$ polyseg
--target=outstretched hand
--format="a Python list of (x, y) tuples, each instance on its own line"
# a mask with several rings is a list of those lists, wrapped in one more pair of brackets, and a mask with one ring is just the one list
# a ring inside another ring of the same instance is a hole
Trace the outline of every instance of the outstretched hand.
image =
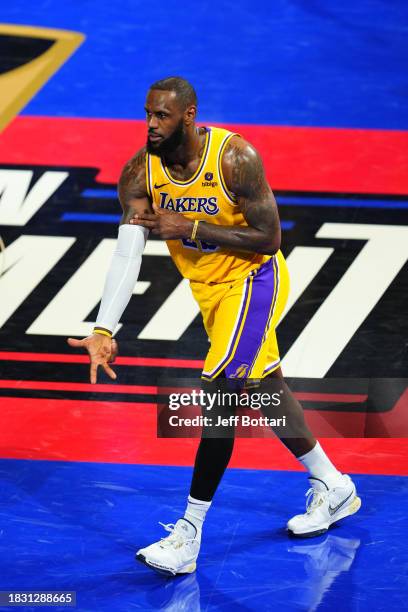
[(116, 380), (117, 376), (110, 366), (109, 364), (114, 362), (118, 352), (118, 346), (116, 340), (100, 334), (93, 334), (80, 340), (73, 338), (68, 338), (67, 341), (70, 346), (74, 348), (85, 348), (89, 354), (90, 362), (90, 382), (94, 385), (97, 381), (97, 370), (100, 365), (106, 373), (111, 379)]

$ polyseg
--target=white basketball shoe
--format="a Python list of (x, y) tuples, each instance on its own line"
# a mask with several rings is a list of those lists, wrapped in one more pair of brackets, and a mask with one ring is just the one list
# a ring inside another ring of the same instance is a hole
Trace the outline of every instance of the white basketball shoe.
[(306, 504), (306, 513), (294, 516), (287, 524), (287, 528), (291, 535), (299, 537), (312, 537), (320, 535), (327, 531), (330, 525), (344, 518), (357, 512), (361, 505), (361, 500), (356, 494), (356, 489), (354, 484), (348, 475), (342, 475), (338, 485), (330, 489), (322, 480), (311, 477), (309, 479), (311, 487), (306, 494), (307, 499)]
[(137, 551), (136, 555), (136, 559), (161, 573), (172, 575), (190, 573), (194, 572), (196, 568), (196, 560), (199, 554), (201, 539), (201, 535), (193, 524), (185, 518), (181, 518), (174, 524), (166, 524), (160, 523), (170, 534), (159, 541)]

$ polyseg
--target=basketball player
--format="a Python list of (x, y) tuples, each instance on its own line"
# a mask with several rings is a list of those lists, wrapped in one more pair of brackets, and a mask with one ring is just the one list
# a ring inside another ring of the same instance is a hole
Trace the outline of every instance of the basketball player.
[[(190, 280), (191, 290), (200, 307), (205, 328), (211, 343), (201, 377), (210, 384), (221, 377), (228, 379), (265, 380), (278, 379), (285, 392), (285, 407), (292, 415), (292, 436), (280, 439), (309, 472), (310, 484), (306, 513), (291, 518), (286, 528), (294, 536), (307, 537), (323, 534), (331, 524), (357, 511), (361, 503), (352, 480), (338, 471), (305, 425), (302, 409), (283, 381), (275, 329), (285, 305), (289, 286), (286, 264), (280, 249), (281, 233), (276, 202), (265, 177), (261, 160), (256, 150), (240, 136), (222, 128), (196, 127), (197, 97), (191, 84), (178, 76), (155, 82), (148, 91), (145, 108), (148, 134), (147, 143), (124, 167), (119, 183), (119, 197), (123, 210), (116, 249), (108, 272), (95, 328), (90, 336), (82, 340), (68, 339), (70, 346), (87, 348), (90, 358), (90, 380), (95, 384), (99, 365), (112, 379), (117, 378), (109, 364), (116, 351), (112, 335), (129, 301), (138, 277), (143, 250), (149, 231), (166, 240), (173, 260), (182, 275)], [(198, 448), (185, 515), (174, 524), (163, 525), (170, 535), (138, 551), (137, 558), (153, 568), (170, 574), (187, 573), (195, 570), (205, 516), (232, 454), (235, 436), (219, 437), (212, 435), (202, 437)]]

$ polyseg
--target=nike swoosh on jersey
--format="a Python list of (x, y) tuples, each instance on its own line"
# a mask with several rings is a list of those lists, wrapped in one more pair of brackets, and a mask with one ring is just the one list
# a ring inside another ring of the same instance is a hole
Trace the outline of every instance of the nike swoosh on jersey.
[(158, 189), (164, 186), (169, 184), (169, 182), (164, 183), (159, 185), (158, 186), (155, 182), (154, 187), (156, 189)]
[(341, 503), (336, 506), (337, 507), (332, 508), (330, 504), (328, 510), (329, 510), (329, 514), (332, 515), (336, 513), (348, 500), (354, 493), (353, 490), (348, 497), (344, 499)]

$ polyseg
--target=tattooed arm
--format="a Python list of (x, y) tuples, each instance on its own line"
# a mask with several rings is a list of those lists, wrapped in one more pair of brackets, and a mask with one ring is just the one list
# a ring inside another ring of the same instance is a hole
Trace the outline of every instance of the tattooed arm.
[(152, 212), (150, 200), (148, 196), (146, 184), (146, 151), (144, 146), (127, 162), (122, 171), (118, 185), (118, 193), (123, 212), (120, 225), (127, 224), (135, 213), (140, 214)]
[(198, 224), (197, 238), (211, 243), (238, 250), (270, 254), (276, 253), (280, 247), (281, 234), (279, 217), (275, 199), (266, 179), (261, 159), (255, 148), (237, 135), (230, 139), (222, 160), (222, 168), (227, 187), (236, 196), (238, 205), (249, 227), (233, 226), (222, 226), (204, 222)]

